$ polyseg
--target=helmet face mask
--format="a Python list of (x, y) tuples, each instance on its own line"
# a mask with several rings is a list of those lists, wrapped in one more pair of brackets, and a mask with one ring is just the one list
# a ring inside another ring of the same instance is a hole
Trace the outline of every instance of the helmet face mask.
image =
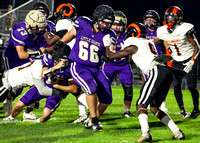
[(176, 6), (171, 6), (173, 7), (168, 8), (165, 13), (164, 18), (165, 21), (167, 26), (167, 31), (170, 33), (172, 33), (176, 27), (176, 25), (179, 25), (182, 21), (183, 17), (183, 13), (181, 9), (180, 8)]
[(36, 34), (40, 33), (44, 31), (47, 25), (46, 23), (46, 19), (44, 15), (40, 12), (37, 10), (31, 10), (27, 15), (25, 19), (26, 29), (27, 29), (29, 34)]
[(98, 24), (98, 28), (101, 32), (105, 32), (110, 29), (112, 25), (112, 21), (108, 19), (103, 19), (105, 20), (99, 20), (97, 24)]
[(101, 5), (99, 6), (94, 10), (93, 17), (92, 21), (95, 26), (99, 31), (104, 32), (105, 32), (110, 29), (114, 21), (114, 12), (112, 8), (110, 6), (106, 5)]
[(147, 27), (151, 27), (149, 28), (154, 27), (155, 27), (159, 25), (160, 17), (158, 13), (154, 10), (150, 10), (146, 11), (146, 12), (143, 17), (144, 25)]
[(121, 11), (115, 11), (115, 18), (112, 28), (116, 33), (120, 33), (125, 31), (126, 30), (127, 22), (127, 18), (125, 14)]

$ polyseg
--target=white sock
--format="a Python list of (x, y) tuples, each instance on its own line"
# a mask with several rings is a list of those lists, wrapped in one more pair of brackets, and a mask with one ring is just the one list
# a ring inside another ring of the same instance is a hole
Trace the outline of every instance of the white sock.
[(168, 114), (166, 114), (161, 120), (173, 133), (177, 131), (178, 130), (179, 130), (178, 126), (174, 123), (174, 121), (170, 118)]
[(141, 127), (142, 133), (144, 134), (148, 132), (149, 130), (148, 119), (148, 115), (146, 114), (140, 114), (138, 117)]
[(84, 93), (80, 95), (78, 99), (78, 100), (80, 103), (80, 104), (84, 105), (88, 110), (88, 107), (86, 99), (86, 94)]
[(86, 113), (85, 108), (89, 109), (88, 108), (86, 100), (86, 95), (84, 92), (82, 95), (81, 94), (77, 100), (79, 111), (79, 115), (85, 115)]

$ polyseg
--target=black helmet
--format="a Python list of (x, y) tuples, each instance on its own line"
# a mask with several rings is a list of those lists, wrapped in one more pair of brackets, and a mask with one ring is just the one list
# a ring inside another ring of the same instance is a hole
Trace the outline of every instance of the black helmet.
[(126, 38), (131, 37), (141, 38), (140, 37), (146, 38), (146, 34), (147, 32), (145, 27), (142, 23), (136, 22), (137, 23), (132, 23), (127, 27), (126, 36), (127, 34)]
[(47, 4), (41, 1), (36, 3), (35, 3), (32, 8), (32, 10), (38, 10), (44, 14), (45, 14), (46, 19), (49, 15), (49, 8)]
[(59, 5), (56, 10), (56, 16), (61, 19), (70, 19), (74, 21), (75, 21), (75, 20), (77, 17), (77, 11), (74, 5), (73, 5), (69, 3), (64, 3), (60, 5)]
[[(99, 6), (94, 10), (93, 15), (93, 17), (92, 21), (94, 25), (95, 23), (96, 28), (97, 28), (102, 32), (104, 32), (111, 27), (113, 23), (115, 18), (114, 11), (110, 6), (106, 5), (103, 5), (105, 4)], [(101, 27), (99, 24), (100, 21), (107, 23), (110, 26), (106, 27)]]
[[(179, 7), (175, 6), (172, 6), (168, 8), (165, 13), (164, 18), (165, 22), (167, 26), (167, 29), (169, 33), (172, 33), (175, 27), (175, 25), (180, 24), (182, 21), (183, 17), (183, 13), (181, 9)], [(169, 23), (168, 21), (170, 19), (174, 19), (172, 20), (176, 22), (174, 23)]]
[(118, 24), (123, 26), (120, 28), (120, 32), (121, 32), (125, 31), (127, 24), (127, 18), (125, 14), (121, 11), (115, 11), (115, 17), (114, 24)]
[[(160, 24), (160, 17), (158, 13), (154, 10), (149, 10), (147, 11), (146, 11), (143, 17), (143, 22), (145, 26), (150, 27), (156, 26)], [(146, 20), (148, 18), (153, 18), (155, 21), (152, 23), (147, 23)]]

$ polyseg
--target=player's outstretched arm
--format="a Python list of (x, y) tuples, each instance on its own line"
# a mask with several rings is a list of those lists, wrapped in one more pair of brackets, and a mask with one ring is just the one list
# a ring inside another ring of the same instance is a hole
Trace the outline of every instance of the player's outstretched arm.
[(127, 56), (131, 54), (135, 54), (137, 52), (138, 48), (137, 46), (133, 45), (125, 47), (123, 50), (118, 51), (115, 53), (111, 52), (109, 47), (106, 47), (106, 52), (110, 60), (111, 59), (122, 58)]

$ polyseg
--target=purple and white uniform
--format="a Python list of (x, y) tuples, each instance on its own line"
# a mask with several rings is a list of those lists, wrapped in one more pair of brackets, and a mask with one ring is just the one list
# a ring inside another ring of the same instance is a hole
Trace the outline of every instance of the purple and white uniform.
[[(58, 95), (50, 96), (44, 96), (40, 94), (35, 86), (34, 86), (25, 93), (23, 97), (20, 98), (20, 99), (26, 106), (30, 105), (30, 104), (40, 100), (44, 98), (47, 98), (45, 107), (48, 108), (54, 112), (59, 106), (62, 100), (62, 97)], [(51, 55), (45, 54), (42, 60), (43, 66), (50, 68), (50, 67), (54, 66), (54, 63), (52, 59)], [(69, 68), (70, 67), (67, 67), (60, 70), (60, 69), (54, 72), (67, 79), (71, 77), (70, 75)], [(45, 83), (48, 87), (53, 88), (50, 84)]]
[[(127, 57), (116, 59), (113, 61), (115, 62), (105, 63), (103, 68), (105, 73), (109, 79), (111, 84), (116, 74), (120, 75), (119, 76), (119, 78), (122, 83), (122, 84), (127, 85), (131, 85), (133, 83), (132, 78), (133, 80), (132, 73), (129, 61), (129, 57), (127, 55)], [(115, 49), (114, 53), (115, 52), (116, 52), (123, 49), (123, 46), (125, 38), (125, 34), (123, 34), (117, 39)]]
[(76, 29), (76, 40), (74, 46), (71, 51), (69, 57), (69, 59), (73, 61), (70, 70), (73, 80), (86, 91), (87, 94), (92, 94), (97, 93), (98, 99), (99, 97), (99, 102), (109, 104), (113, 101), (112, 100), (111, 87), (109, 81), (104, 72), (101, 66), (102, 65), (101, 58), (102, 55), (105, 54), (105, 41), (107, 40), (111, 40), (111, 38), (115, 38), (116, 40), (116, 36), (114, 32), (110, 31), (110, 30), (105, 33), (97, 32), (99, 33), (94, 33), (93, 30), (93, 24), (91, 20), (89, 18), (85, 17), (80, 17), (75, 21), (74, 26)]
[[(147, 27), (146, 30), (147, 30), (146, 39), (151, 40), (155, 40), (157, 37), (157, 31), (158, 27), (156, 27), (154, 31), (150, 31)], [(162, 49), (164, 48), (164, 44), (162, 43), (158, 44), (157, 43), (156, 47), (158, 54), (158, 55), (162, 55), (163, 54)]]
[[(39, 50), (40, 47), (46, 47), (46, 43), (47, 44), (43, 35), (45, 31), (36, 35), (30, 34), (28, 32), (26, 28), (25, 21), (22, 22), (17, 24), (13, 27), (13, 28), (10, 34), (10, 38), (8, 42), (7, 46), (4, 53), (4, 57), (6, 68), (7, 69), (11, 69), (15, 67), (19, 66), (32, 60), (34, 60), (30, 58), (28, 59), (20, 59), (16, 50), (16, 46), (24, 46), (24, 50), (26, 51), (30, 50), (34, 51)], [(47, 31), (53, 30), (54, 25), (52, 23), (47, 26)]]

